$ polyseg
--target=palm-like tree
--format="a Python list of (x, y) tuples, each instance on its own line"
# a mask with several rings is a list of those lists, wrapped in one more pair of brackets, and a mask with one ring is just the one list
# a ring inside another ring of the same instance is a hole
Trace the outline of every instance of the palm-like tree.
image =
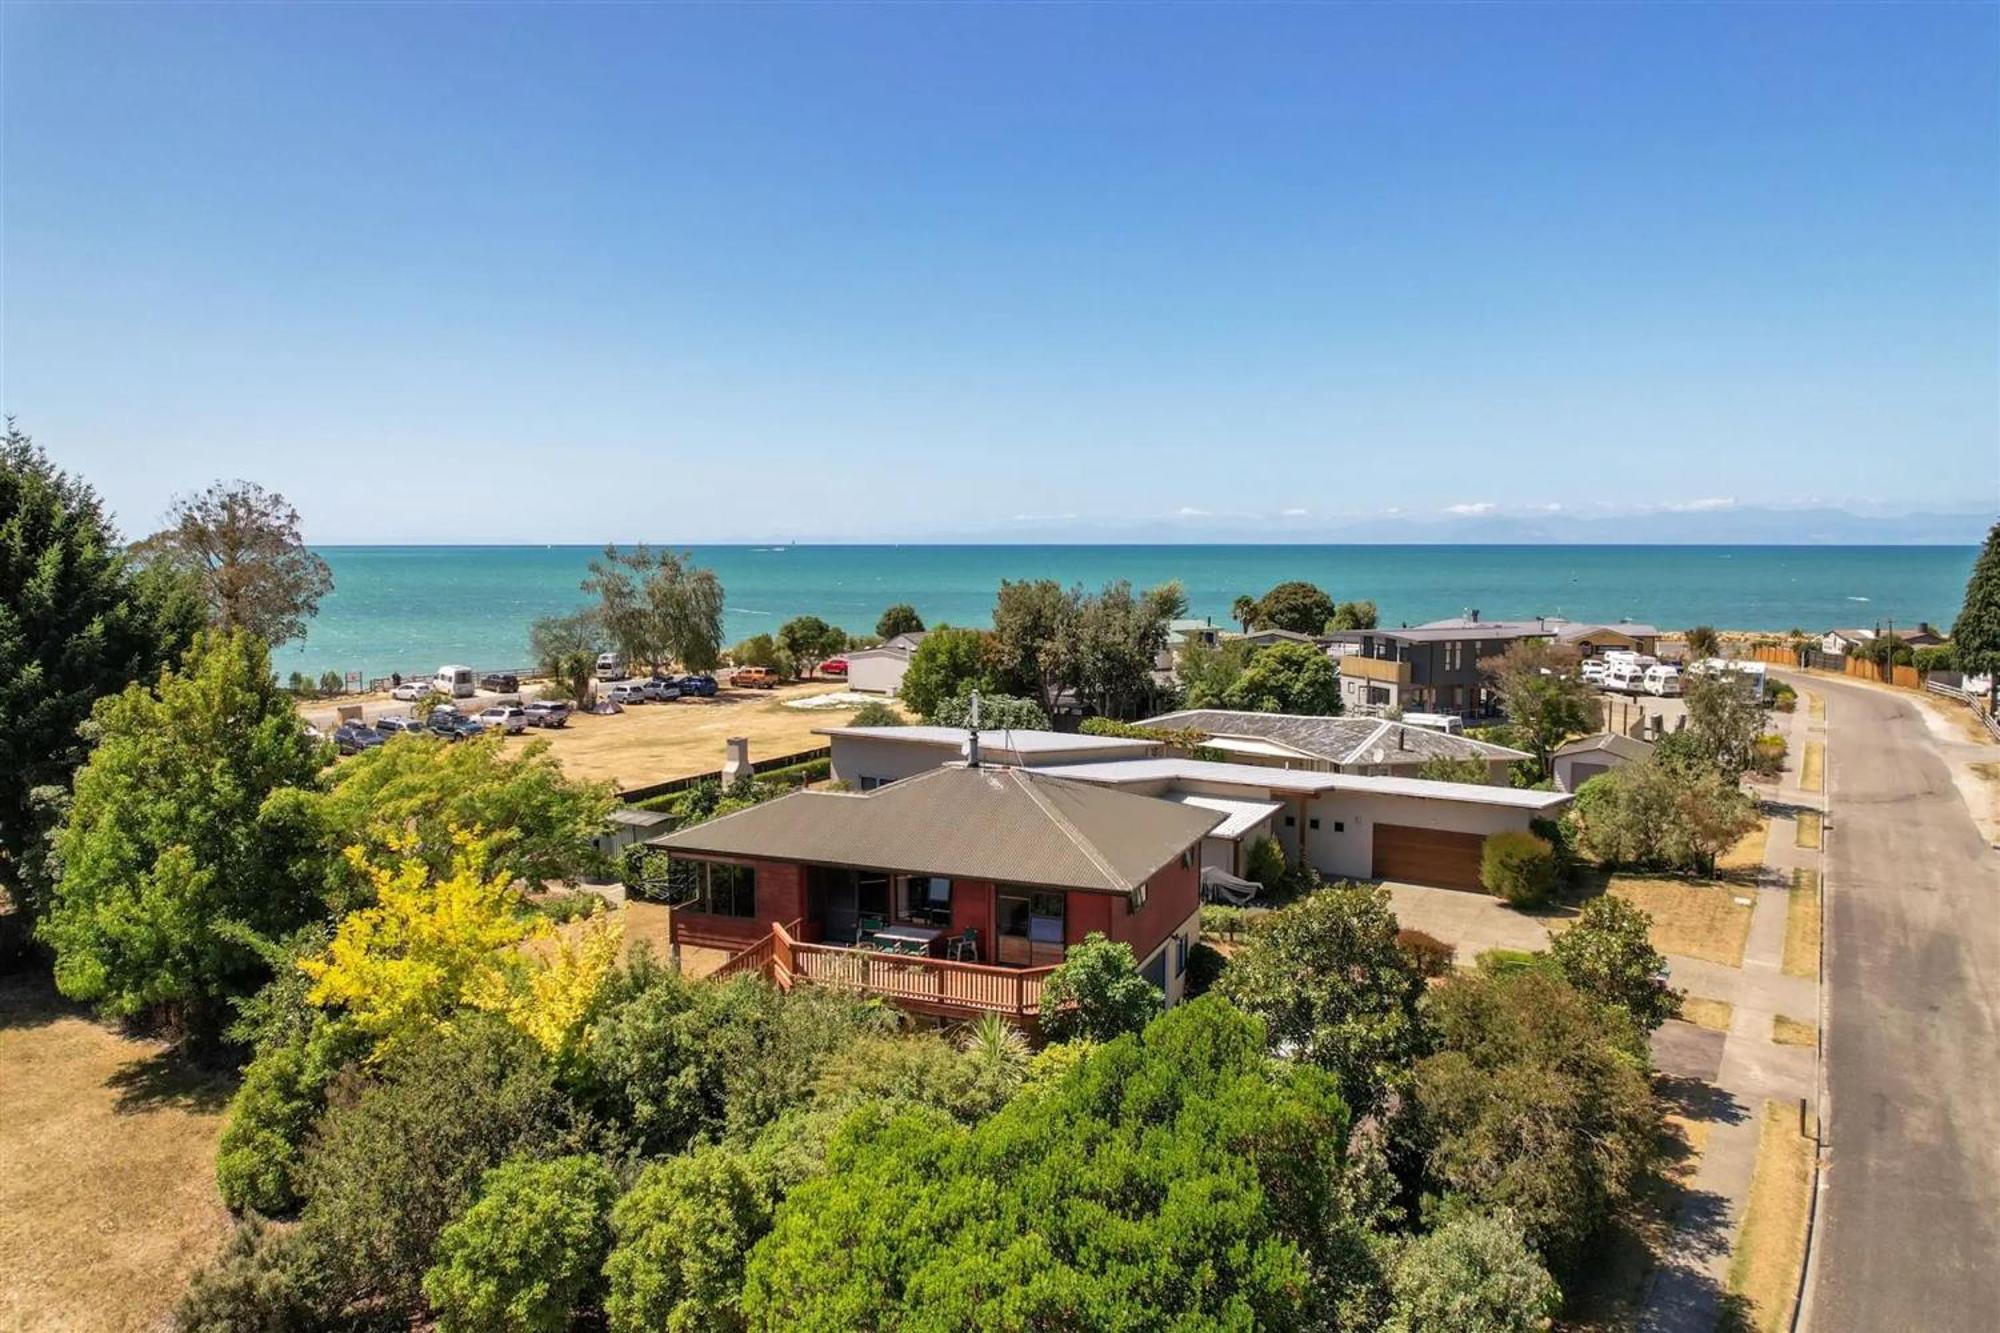
[(1241, 624), (1244, 633), (1249, 633), (1258, 613), (1257, 601), (1247, 595), (1239, 595), (1233, 601), (1231, 611), (1232, 619)]

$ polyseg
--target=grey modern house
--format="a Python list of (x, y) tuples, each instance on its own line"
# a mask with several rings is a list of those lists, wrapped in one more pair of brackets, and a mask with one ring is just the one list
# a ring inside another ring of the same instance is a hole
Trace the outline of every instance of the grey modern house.
[(1510, 642), (1538, 637), (1571, 646), (1587, 656), (1614, 649), (1654, 653), (1659, 633), (1654, 626), (1635, 623), (1589, 624), (1551, 617), (1516, 620), (1484, 620), (1475, 609), (1464, 616), (1412, 626), (1335, 632), (1323, 637), (1341, 670), (1343, 705), (1354, 710), (1394, 707), (1407, 712), (1438, 712), (1480, 719), (1498, 714), (1499, 703), (1480, 672), (1479, 661), (1503, 653)]

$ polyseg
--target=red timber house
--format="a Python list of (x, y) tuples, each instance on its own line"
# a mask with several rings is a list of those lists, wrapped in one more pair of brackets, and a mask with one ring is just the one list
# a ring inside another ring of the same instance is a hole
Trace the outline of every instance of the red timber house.
[(758, 971), (785, 989), (800, 983), (839, 985), (882, 996), (911, 1011), (946, 1018), (972, 1018), (988, 1011), (1030, 1025), (1039, 1013), (1041, 983), (1072, 947), (1094, 932), (1129, 944), (1144, 973), (1174, 1004), (1199, 927), (1199, 845), (1223, 814), (1016, 768), (970, 765), (939, 767), (867, 793), (804, 791), (649, 841), (670, 857), (670, 946), (720, 949), (732, 956), (717, 972)]

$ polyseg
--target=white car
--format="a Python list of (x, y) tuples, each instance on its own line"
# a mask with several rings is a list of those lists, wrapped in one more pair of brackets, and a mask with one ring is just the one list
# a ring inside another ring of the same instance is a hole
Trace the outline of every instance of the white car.
[(478, 714), (476, 720), (489, 729), (497, 729), (508, 735), (523, 733), (528, 725), (525, 709), (520, 704), (501, 704), (486, 708)]
[(406, 680), (392, 689), (391, 697), (397, 701), (413, 702), (421, 699), (431, 692), (433, 687), (430, 680), (413, 680)]
[(648, 702), (648, 695), (645, 686), (637, 683), (620, 683), (610, 687), (605, 696), (608, 701), (624, 706)]
[(1581, 679), (1586, 683), (1594, 685), (1603, 685), (1608, 669), (1607, 663), (1600, 659), (1594, 658), (1583, 662), (1580, 672)]

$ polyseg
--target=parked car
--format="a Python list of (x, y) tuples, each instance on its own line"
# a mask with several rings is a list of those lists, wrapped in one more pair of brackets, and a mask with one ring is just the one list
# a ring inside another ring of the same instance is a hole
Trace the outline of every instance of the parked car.
[(392, 689), (391, 696), (395, 700), (407, 702), (417, 701), (434, 690), (432, 679), (407, 679)]
[(848, 674), (849, 666), (845, 658), (833, 658), (822, 663), (819, 669), (822, 674), (830, 676), (843, 678)]
[(420, 733), (425, 730), (424, 722), (413, 716), (385, 716), (375, 720), (374, 729), (385, 738), (406, 732)]
[(738, 668), (731, 676), (730, 683), (734, 688), (759, 689), (772, 689), (780, 682), (777, 673), (768, 668), (751, 666)]
[(476, 721), (484, 728), (501, 730), (504, 734), (519, 734), (525, 730), (528, 724), (525, 710), (520, 704), (501, 704), (486, 708), (477, 715)]
[(524, 711), (528, 725), (553, 729), (565, 726), (572, 710), (569, 702), (561, 700), (536, 700), (525, 704)]
[(672, 677), (655, 676), (638, 683), (648, 699), (654, 701), (669, 701), (679, 698), (681, 693), (677, 683)]
[(1676, 667), (1664, 664), (1657, 664), (1646, 668), (1642, 679), (1643, 687), (1647, 693), (1660, 697), (1679, 697), (1682, 693), (1681, 673)]
[(595, 677), (601, 681), (614, 681), (623, 677), (625, 673), (624, 659), (618, 652), (604, 652), (597, 657), (595, 665)]
[(373, 728), (358, 722), (348, 722), (335, 729), (332, 739), (339, 752), (346, 755), (357, 754), (364, 750), (374, 748), (386, 743), (387, 737)]
[(519, 681), (517, 675), (510, 673), (489, 673), (480, 679), (480, 688), (493, 693), (511, 694), (519, 692)]
[(480, 723), (459, 713), (454, 709), (440, 708), (434, 710), (426, 720), (425, 725), (427, 730), (449, 741), (456, 741), (483, 734), (486, 728)]
[(718, 686), (714, 676), (706, 674), (693, 674), (679, 677), (676, 682), (682, 697), (713, 697), (717, 692)]
[(449, 698), (471, 698), (476, 692), (472, 668), (464, 665), (444, 665), (439, 667), (433, 678), (432, 688)]
[(649, 701), (645, 685), (635, 682), (621, 682), (610, 687), (605, 696), (608, 701), (624, 706), (644, 703)]
[(1605, 679), (1609, 664), (1598, 658), (1593, 658), (1583, 662), (1580, 669), (1580, 678), (1587, 684), (1601, 686)]

